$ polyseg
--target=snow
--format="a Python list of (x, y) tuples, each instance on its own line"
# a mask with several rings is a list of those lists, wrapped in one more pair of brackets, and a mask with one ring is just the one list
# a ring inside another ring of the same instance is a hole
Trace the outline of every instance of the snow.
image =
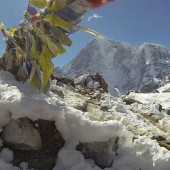
[(167, 85), (161, 87), (158, 89), (156, 90), (161, 93), (162, 93), (169, 89), (170, 89), (170, 83), (165, 84)]
[(140, 51), (144, 50), (146, 54), (145, 57), (146, 64), (152, 64), (151, 61), (150, 55), (151, 56), (152, 55), (149, 45), (149, 43), (144, 42), (146, 43), (142, 44), (139, 48), (139, 52)]
[(7, 148), (3, 148), (1, 152), (0, 153), (0, 170), (21, 170), (18, 168), (11, 165), (13, 164), (9, 164), (12, 162), (13, 158), (13, 152), (11, 151)]
[[(140, 116), (134, 113), (130, 110), (136, 106), (125, 106), (118, 100), (112, 96), (108, 95), (102, 105), (107, 105), (110, 111), (112, 117), (120, 117), (120, 121), (116, 120), (100, 121), (91, 121), (88, 116), (87, 112), (85, 117), (83, 112), (75, 109), (66, 103), (65, 100), (50, 91), (46, 94), (39, 93), (32, 95), (29, 92), (29, 84), (28, 82), (23, 85), (22, 83), (16, 82), (12, 75), (8, 72), (0, 71), (0, 126), (1, 130), (12, 119), (10, 118), (17, 119), (23, 117), (27, 117), (33, 120), (41, 119), (50, 120), (54, 120), (57, 128), (60, 132), (66, 142), (64, 147), (59, 151), (58, 158), (56, 161), (56, 165), (53, 170), (102, 170), (96, 166), (92, 160), (85, 160), (82, 154), (75, 149), (79, 142), (96, 142), (107, 141), (112, 137), (116, 135), (119, 136), (119, 155), (115, 156), (113, 152), (114, 162), (111, 168), (105, 168), (105, 170), (140, 170), (138, 169), (147, 170), (147, 169), (154, 170), (170, 170), (170, 151), (159, 146), (157, 142), (146, 137), (141, 136), (133, 141), (133, 136), (132, 132), (128, 131), (126, 125), (128, 123), (135, 126), (140, 125), (143, 129), (150, 130), (151, 127), (147, 121), (143, 123)], [(16, 167), (11, 164), (13, 157), (12, 150), (11, 152), (7, 147), (0, 152), (0, 170), (28, 170), (28, 165), (24, 162), (20, 164), (20, 168)], [(160, 104), (165, 108), (169, 107), (170, 96), (164, 94), (160, 97), (155, 94), (147, 95), (138, 94), (139, 96), (132, 94), (137, 98), (144, 103), (153, 104), (153, 98), (159, 100)], [(61, 89), (70, 96), (70, 100), (75, 97), (73, 92), (66, 88), (52, 85), (52, 88)], [(157, 131), (154, 127), (153, 130)]]
[(11, 163), (13, 159), (13, 152), (11, 151), (7, 148), (3, 148), (0, 154), (0, 159), (6, 162)]
[[(142, 166), (142, 162), (144, 163), (146, 160), (150, 162), (154, 161), (153, 162), (150, 166), (149, 168), (148, 165), (143, 164), (144, 168), (143, 166), (142, 169), (147, 169), (145, 168), (152, 169), (166, 169), (168, 170), (170, 165), (169, 163), (170, 157), (170, 152), (166, 150), (166, 149), (162, 147), (160, 149), (160, 147), (156, 141), (153, 141), (145, 137), (139, 137), (138, 140), (136, 140), (135, 139), (134, 146), (136, 150), (137, 156), (139, 156), (141, 160), (143, 159), (143, 161), (140, 162)], [(153, 168), (154, 167), (156, 168)]]
[(132, 98), (144, 104), (148, 104), (148, 105), (153, 106), (153, 110), (155, 107), (153, 105), (159, 104), (162, 105), (163, 109), (168, 110), (170, 109), (170, 93), (150, 93), (140, 94), (134, 93), (130, 93), (129, 98)]

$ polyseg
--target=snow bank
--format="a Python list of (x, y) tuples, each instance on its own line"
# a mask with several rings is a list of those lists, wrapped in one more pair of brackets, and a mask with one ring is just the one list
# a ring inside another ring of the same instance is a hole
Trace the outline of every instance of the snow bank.
[[(13, 76), (6, 72), (0, 71), (0, 126), (1, 130), (11, 119), (11, 118), (16, 119), (23, 117), (27, 117), (33, 120), (41, 119), (48, 120), (54, 120), (57, 128), (59, 130), (66, 142), (64, 147), (60, 150), (54, 170), (100, 170), (100, 168), (95, 165), (93, 161), (84, 159), (83, 155), (75, 149), (76, 145), (80, 142), (97, 142), (106, 141), (115, 135), (119, 135), (119, 154), (117, 157), (113, 152), (114, 162), (111, 168), (105, 168), (105, 170), (140, 170), (138, 169), (147, 170), (147, 169), (154, 170), (170, 170), (170, 163), (167, 162), (170, 158), (170, 152), (167, 150), (159, 146), (156, 141), (151, 140), (147, 138), (141, 137), (133, 142), (132, 137), (132, 133), (126, 130), (124, 126), (120, 122), (113, 120), (102, 122), (88, 120), (88, 116), (85, 117), (82, 112), (66, 105), (63, 99), (51, 92), (45, 95), (40, 93), (38, 94), (30, 95), (28, 83), (24, 84), (24, 85), (14, 80)], [(7, 170), (27, 170), (27, 164), (25, 163), (21, 164), (20, 168), (15, 167), (10, 164), (11, 160), (13, 159), (11, 151), (7, 149), (0, 152), (0, 169)], [(109, 106), (110, 108), (117, 103), (113, 102)], [(126, 110), (124, 110), (123, 114), (126, 114)]]

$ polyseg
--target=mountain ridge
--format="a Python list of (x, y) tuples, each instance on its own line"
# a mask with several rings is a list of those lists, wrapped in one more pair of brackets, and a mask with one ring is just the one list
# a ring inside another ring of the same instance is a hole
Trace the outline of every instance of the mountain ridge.
[(170, 53), (164, 46), (156, 44), (146, 42), (139, 46), (140, 47), (135, 47), (128, 43), (123, 41), (113, 40), (104, 37), (102, 38), (95, 38), (84, 47), (77, 55), (74, 59), (61, 69), (63, 74), (69, 77), (74, 77), (79, 76), (83, 74), (89, 73), (93, 74), (97, 73), (101, 74), (104, 78), (110, 85), (110, 92), (114, 94), (113, 89), (111, 86), (118, 87), (121, 93), (126, 93), (130, 90), (146, 92), (150, 92), (161, 86), (165, 84), (169, 81), (170, 77), (169, 73), (170, 69), (169, 62), (170, 64)]

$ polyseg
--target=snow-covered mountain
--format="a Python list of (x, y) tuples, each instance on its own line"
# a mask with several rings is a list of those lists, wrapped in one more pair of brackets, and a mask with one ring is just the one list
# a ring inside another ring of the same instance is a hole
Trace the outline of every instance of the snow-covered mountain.
[(97, 73), (101, 74), (110, 85), (110, 92), (112, 92), (112, 86), (117, 87), (121, 93), (125, 93), (130, 90), (145, 92), (150, 92), (164, 84), (170, 80), (170, 53), (167, 49), (162, 46), (154, 44), (149, 43), (145, 43), (138, 47), (134, 47), (128, 43), (109, 39), (105, 37), (101, 38), (96, 38), (87, 44), (87, 46), (82, 49), (75, 58), (62, 69), (62, 72), (66, 75), (70, 77), (78, 76), (86, 73), (90, 73), (94, 74)]

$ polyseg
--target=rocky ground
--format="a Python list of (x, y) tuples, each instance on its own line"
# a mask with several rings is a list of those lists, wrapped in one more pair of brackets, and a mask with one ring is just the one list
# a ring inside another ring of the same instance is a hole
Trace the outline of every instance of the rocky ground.
[[(117, 169), (124, 170), (129, 168), (131, 170), (146, 170), (147, 168), (157, 170), (168, 170), (170, 157), (170, 100), (169, 85), (164, 86), (153, 93), (137, 93), (131, 92), (127, 95), (123, 95), (119, 94), (118, 97), (114, 97), (107, 93), (106, 85), (102, 79), (95, 79), (86, 75), (74, 80), (74, 84), (69, 82), (65, 83), (53, 81), (48, 94), (40, 94), (30, 95), (27, 90), (28, 84), (23, 85), (15, 81), (10, 74), (0, 71), (0, 96), (1, 118), (0, 122), (1, 130), (1, 149), (0, 158), (5, 164), (0, 162), (0, 166), (8, 167), (5, 170), (19, 169), (24, 170), (32, 168), (40, 170), (79, 170), (83, 168), (87, 170), (96, 170), (103, 169), (112, 170)], [(4, 159), (11, 157), (11, 159)]]

